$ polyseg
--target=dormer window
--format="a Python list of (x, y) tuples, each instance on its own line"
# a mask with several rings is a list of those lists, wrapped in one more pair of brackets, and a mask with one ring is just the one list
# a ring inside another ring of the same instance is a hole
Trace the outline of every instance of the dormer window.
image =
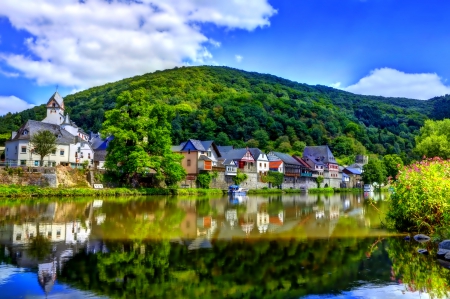
[(56, 107), (56, 105), (53, 101), (52, 107)]
[(28, 135), (28, 130), (24, 130), (22, 133), (22, 135)]

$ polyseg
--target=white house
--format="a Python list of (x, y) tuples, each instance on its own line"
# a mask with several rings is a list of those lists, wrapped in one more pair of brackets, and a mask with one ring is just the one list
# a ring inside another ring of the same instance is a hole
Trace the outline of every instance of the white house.
[(64, 104), (63, 99), (56, 91), (47, 103), (47, 115), (45, 119), (41, 121), (29, 120), (16, 132), (12, 132), (11, 137), (5, 144), (5, 157), (7, 165), (39, 166), (40, 160), (40, 156), (35, 153), (30, 143), (30, 137), (38, 132), (46, 130), (54, 134), (57, 138), (57, 150), (44, 158), (44, 166), (68, 165), (75, 167), (87, 160), (89, 165), (92, 165), (94, 157), (94, 152), (88, 140), (88, 135), (71, 120), (68, 114), (64, 114)]

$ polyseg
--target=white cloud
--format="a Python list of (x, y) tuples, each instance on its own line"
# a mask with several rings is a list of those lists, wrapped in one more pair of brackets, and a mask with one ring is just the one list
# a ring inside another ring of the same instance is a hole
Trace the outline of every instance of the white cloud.
[(11, 72), (5, 71), (1, 69), (0, 70), (0, 74), (4, 76), (4, 77), (13, 78), (18, 77), (19, 75), (19, 73), (15, 72)]
[(15, 96), (0, 96), (0, 116), (2, 116), (8, 113), (9, 112), (13, 113), (18, 112), (34, 107), (35, 105), (27, 103), (27, 102)]
[(251, 30), (270, 25), (270, 17), (276, 13), (267, 0), (228, 1), (180, 0), (143, 0), (139, 1), (99, 0), (2, 0), (0, 16), (6, 16), (15, 28), (29, 32), (33, 37), (26, 40), (25, 44), (32, 55), (28, 56), (18, 53), (0, 53), (0, 59), (29, 78), (41, 85), (57, 84), (79, 88), (84, 88), (148, 72), (170, 68), (188, 63), (203, 64), (212, 61), (212, 55), (205, 45), (217, 47), (221, 44), (209, 38), (202, 33), (199, 24), (210, 23), (229, 29)]
[(243, 56), (239, 55), (235, 55), (235, 58), (236, 62), (240, 63), (243, 59)]
[(372, 95), (391, 97), (402, 97), (415, 99), (426, 100), (436, 96), (450, 94), (450, 87), (445, 85), (437, 74), (433, 73), (418, 73), (410, 74), (389, 68), (382, 68), (371, 71), (369, 75), (359, 80), (356, 84), (341, 89), (357, 94)]
[(341, 82), (337, 82), (335, 83), (334, 83), (328, 86), (338, 89), (341, 88)]

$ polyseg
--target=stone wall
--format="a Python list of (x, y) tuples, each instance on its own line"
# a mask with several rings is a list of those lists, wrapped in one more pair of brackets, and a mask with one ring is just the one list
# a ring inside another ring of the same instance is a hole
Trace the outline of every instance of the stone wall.
[[(315, 178), (307, 177), (301, 177), (294, 180), (288, 177), (283, 183), (281, 187), (283, 189), (303, 189), (316, 188), (317, 186)], [(261, 182), (258, 179), (258, 173), (246, 173), (248, 178), (243, 182), (240, 186), (247, 189), (261, 189), (265, 187), (271, 188), (270, 184)], [(211, 182), (210, 187), (211, 188), (227, 190), (229, 186), (233, 184), (232, 176), (225, 176), (225, 172), (218, 172), (218, 177)], [(185, 180), (179, 183), (179, 187), (186, 188), (196, 188), (196, 180)]]
[(32, 167), (31, 169), (26, 168), (12, 168), (8, 169), (2, 168), (0, 170), (0, 184), (9, 185), (31, 186), (50, 187), (58, 187), (57, 176), (54, 171), (55, 170), (50, 168), (45, 171), (40, 172), (40, 169), (36, 169), (34, 172)]

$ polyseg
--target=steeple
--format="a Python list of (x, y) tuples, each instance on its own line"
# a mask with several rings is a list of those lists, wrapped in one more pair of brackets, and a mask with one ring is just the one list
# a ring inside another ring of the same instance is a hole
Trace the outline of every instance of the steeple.
[(57, 91), (50, 97), (46, 105), (47, 111), (47, 115), (45, 119), (41, 122), (56, 124), (59, 125), (64, 121), (64, 101)]

